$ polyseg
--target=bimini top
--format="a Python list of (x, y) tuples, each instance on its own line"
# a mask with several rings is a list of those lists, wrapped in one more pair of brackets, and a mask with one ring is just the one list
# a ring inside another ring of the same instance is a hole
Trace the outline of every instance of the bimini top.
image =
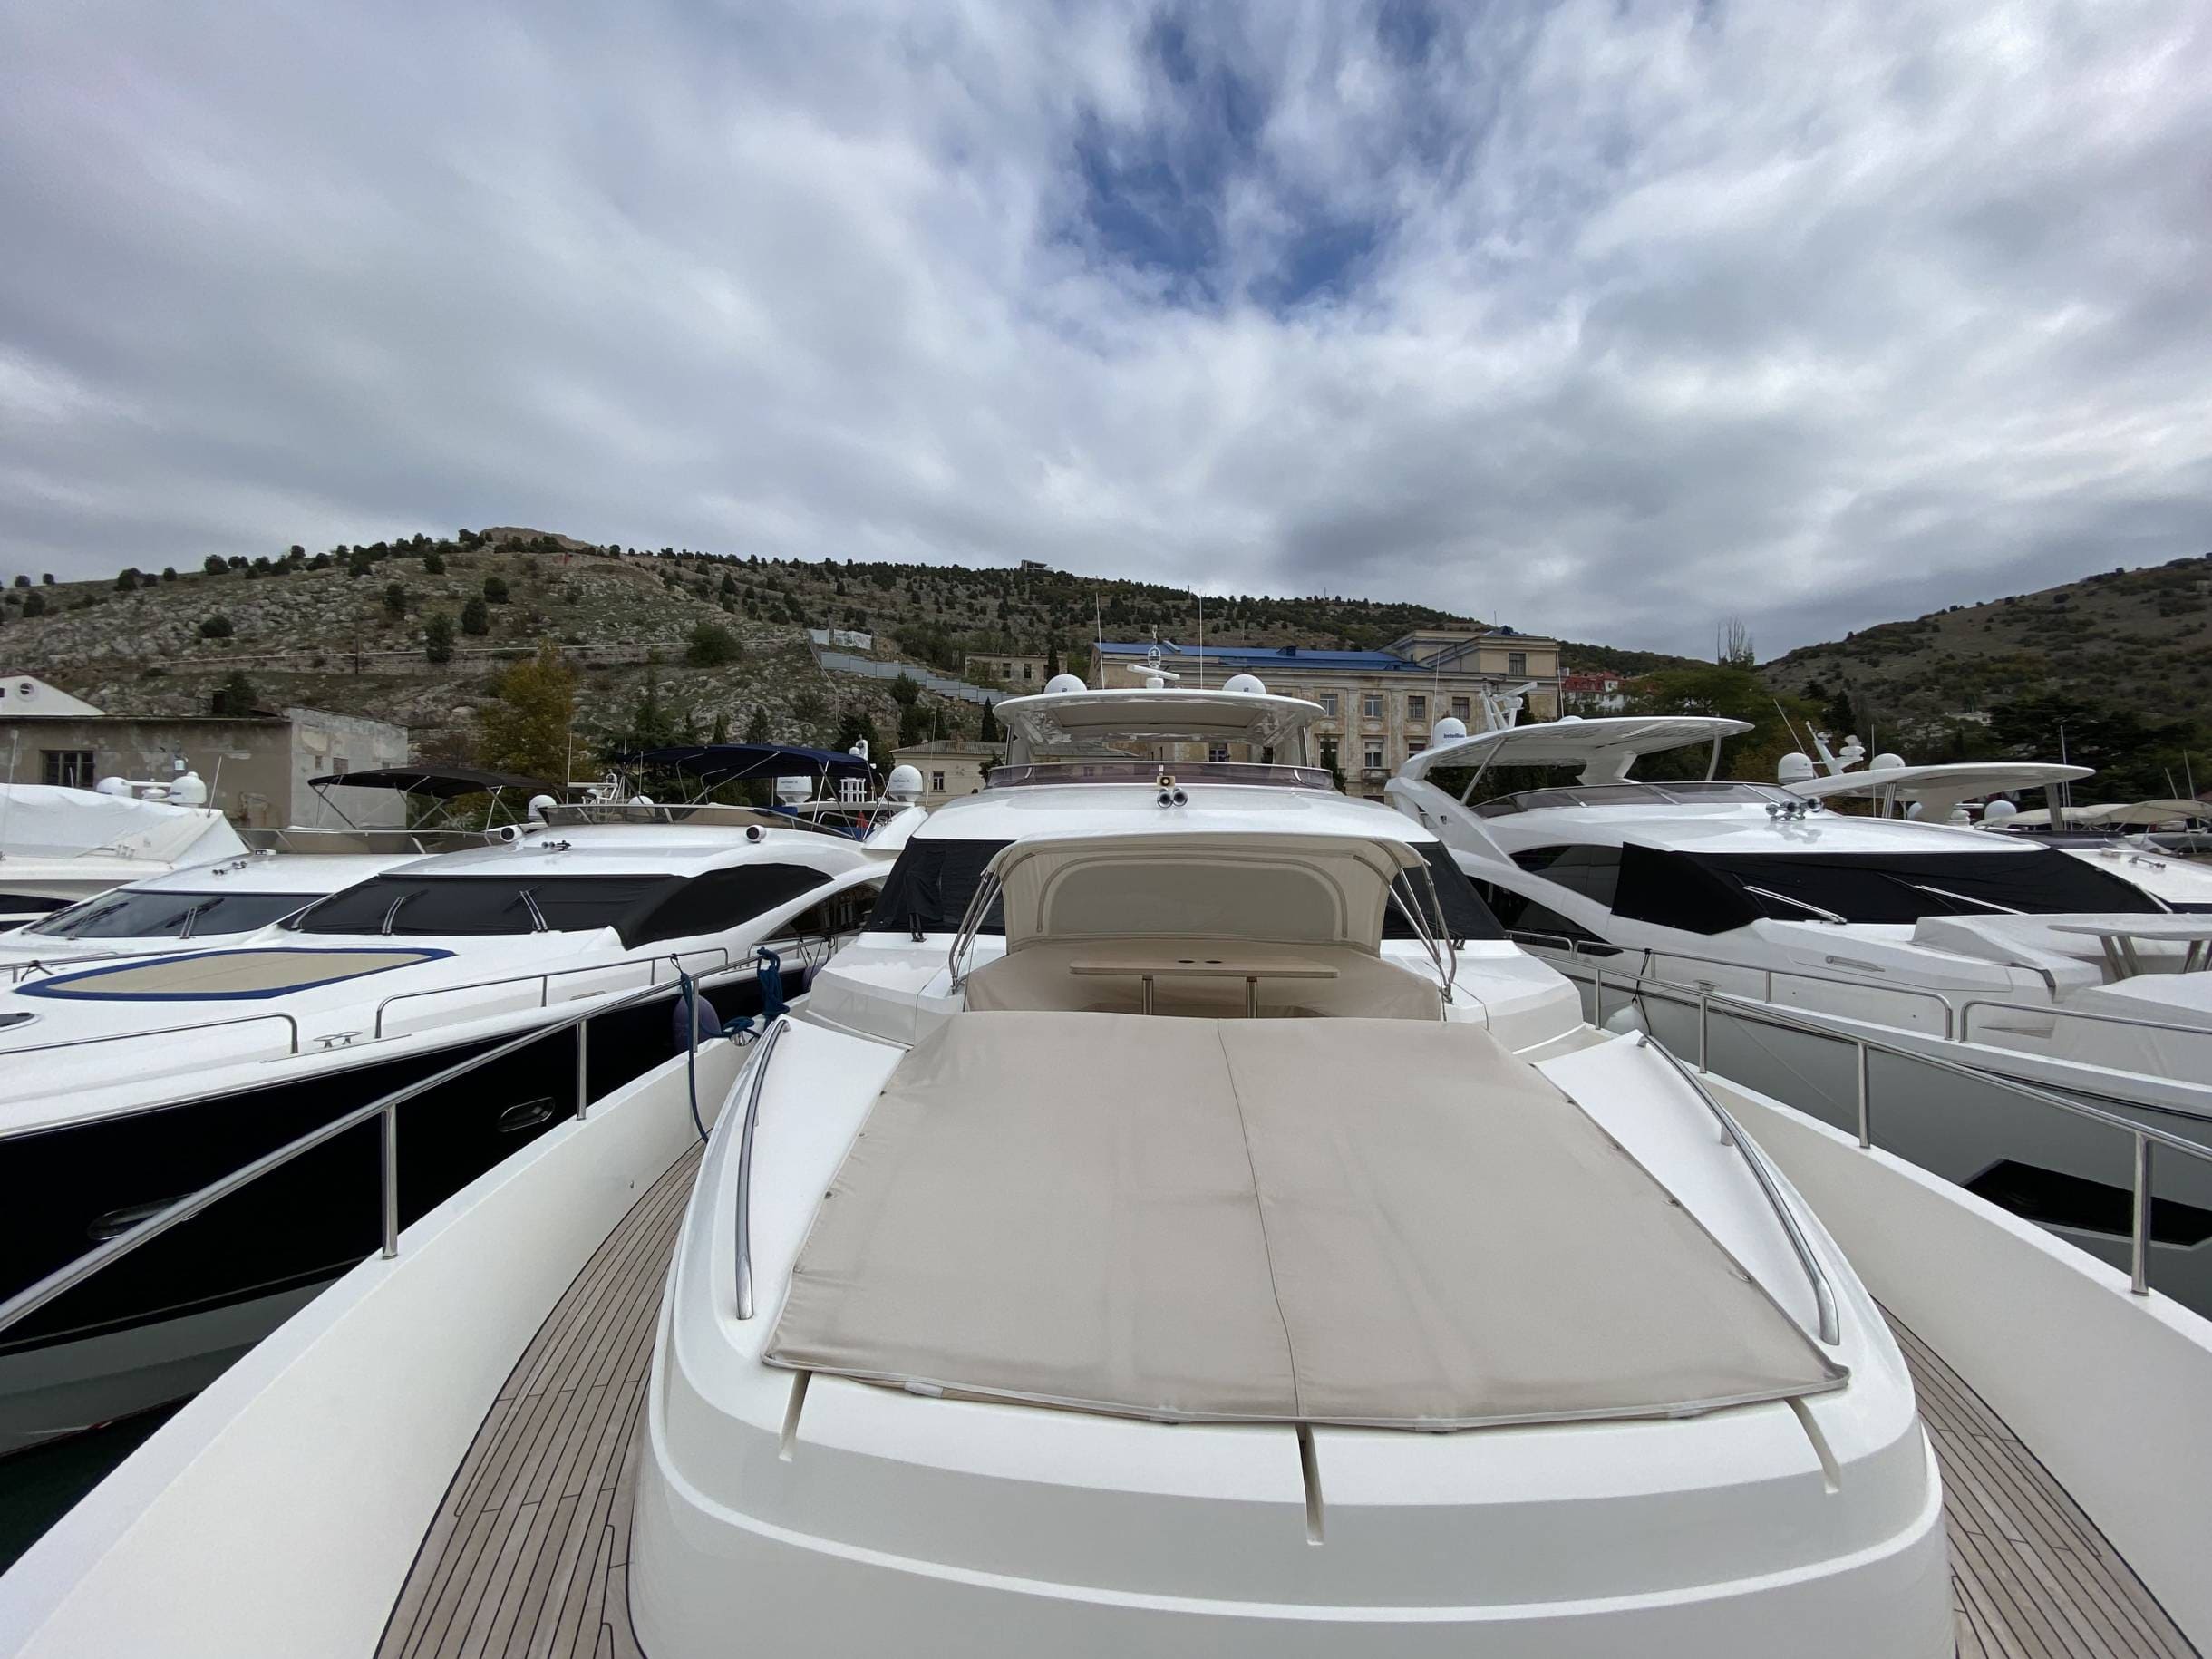
[(1473, 1024), (1341, 1019), (1226, 1020), (1061, 1012), (966, 1012), (949, 1018), (899, 1062), (816, 1212), (764, 1354), (768, 1363), (939, 1392), (1162, 1421), (1338, 1424), (1409, 1430), (1687, 1414), (1837, 1388), (1847, 1377), (1671, 1195), (1548, 1080)]
[(2093, 768), (2047, 762), (1993, 762), (1939, 763), (1847, 772), (1803, 780), (1781, 785), (1799, 796), (1821, 800), (1892, 795), (1897, 800), (1920, 804), (1922, 819), (1939, 822), (1963, 802), (2014, 791), (2042, 788), (2093, 775)]
[(1002, 884), (1008, 951), (1039, 943), (1152, 937), (1266, 939), (1287, 943), (1378, 946), (1392, 882), (1403, 872), (1427, 868), (1421, 852), (1402, 839), (1337, 835), (1251, 832), (1237, 834), (1080, 834), (1017, 840), (997, 852), (986, 868)]
[(694, 778), (710, 789), (728, 782), (803, 775), (831, 779), (869, 780), (870, 763), (849, 752), (784, 744), (741, 742), (702, 745), (680, 745), (650, 750), (622, 757), (626, 763), (669, 769)]
[(1594, 783), (1623, 780), (1636, 758), (1651, 753), (1717, 741), (1751, 730), (1749, 722), (1700, 715), (1658, 715), (1559, 720), (1499, 729), (1438, 744), (1407, 759), (1398, 776), (1416, 781), (1438, 766), (1461, 767), (1486, 764), (1582, 767), (1581, 782)]
[[(1316, 703), (1263, 692), (1118, 687), (1042, 694), (1002, 700), (992, 706), (994, 716), (1018, 742), (1037, 748), (1106, 741), (1242, 742), (1262, 749), (1284, 748), (1324, 712)], [(1027, 758), (1010, 753), (1010, 762)]]
[(471, 794), (512, 791), (525, 794), (557, 793), (552, 785), (529, 777), (462, 767), (412, 765), (328, 774), (309, 780), (310, 786), (318, 790), (335, 786), (392, 791), (447, 800)]

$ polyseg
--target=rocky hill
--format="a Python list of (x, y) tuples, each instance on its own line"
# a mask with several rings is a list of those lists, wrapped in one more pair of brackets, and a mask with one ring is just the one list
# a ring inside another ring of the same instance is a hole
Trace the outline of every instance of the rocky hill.
[[(805, 640), (807, 627), (868, 631), (878, 655), (959, 674), (968, 652), (1039, 652), (1079, 663), (1095, 634), (1196, 639), (1198, 602), (1188, 590), (1040, 569), (758, 560), (680, 550), (599, 547), (530, 528), (502, 527), (452, 536), (209, 561), (206, 567), (53, 584), (24, 577), (0, 592), (0, 669), (34, 673), (117, 713), (204, 713), (218, 687), (242, 672), (259, 706), (306, 703), (390, 719), (410, 727), (419, 753), (457, 760), (471, 754), (477, 710), (505, 667), (545, 638), (558, 642), (578, 672), (578, 731), (601, 751), (637, 738), (755, 734), (790, 742), (831, 742), (862, 723), (887, 742), (908, 735), (972, 733), (979, 714), (972, 703), (927, 695), (904, 713), (885, 680), (821, 671)], [(1207, 599), (1208, 640), (1264, 645), (1376, 646), (1417, 626), (1468, 622), (1431, 607), (1319, 596), (1295, 599), (1244, 596)], [(440, 616), (453, 629), (450, 657), (437, 662), (425, 647)]]
[(1773, 690), (1805, 695), (1841, 712), (1848, 701), (1856, 728), (1929, 736), (1958, 721), (2033, 700), (2061, 705), (2134, 709), (2148, 720), (2212, 723), (2212, 553), (2149, 568), (2107, 571), (2065, 585), (1870, 627), (1835, 642), (1800, 648), (1763, 665), (1761, 673)]

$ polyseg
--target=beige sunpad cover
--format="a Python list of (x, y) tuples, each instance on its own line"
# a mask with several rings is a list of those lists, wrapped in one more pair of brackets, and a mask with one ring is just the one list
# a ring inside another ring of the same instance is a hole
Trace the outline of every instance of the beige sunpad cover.
[(1474, 1025), (1355, 1019), (1255, 1022), (1004, 1011), (957, 1014), (906, 1057), (878, 1099), (817, 1213), (766, 1354), (771, 1363), (934, 1389), (1164, 1420), (1297, 1421), (1443, 1430), (1502, 1423), (1689, 1412), (1833, 1388), (1844, 1377), (1681, 1207), (1558, 1090)]
[(102, 997), (132, 996), (182, 998), (262, 994), (327, 984), (411, 965), (451, 953), (423, 949), (325, 949), (276, 947), (223, 951), (161, 957), (146, 963), (92, 970), (37, 988), (43, 994)]

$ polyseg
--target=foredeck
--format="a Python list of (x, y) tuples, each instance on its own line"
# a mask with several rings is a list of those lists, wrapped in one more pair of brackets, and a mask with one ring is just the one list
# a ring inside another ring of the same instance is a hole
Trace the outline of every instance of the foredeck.
[[(539, 1330), (494, 1402), (426, 1536), (378, 1651), (380, 1659), (459, 1659), (464, 1655), (529, 1655), (533, 1659), (642, 1657), (630, 1627), (626, 1594), (629, 1524), (645, 1385), (663, 1281), (698, 1162), (696, 1151), (680, 1159), (645, 1193), (582, 1270)], [(1942, 1470), (1960, 1659), (2193, 1659), (2197, 1653), (2098, 1529), (1997, 1415), (1916, 1335), (1892, 1319)]]

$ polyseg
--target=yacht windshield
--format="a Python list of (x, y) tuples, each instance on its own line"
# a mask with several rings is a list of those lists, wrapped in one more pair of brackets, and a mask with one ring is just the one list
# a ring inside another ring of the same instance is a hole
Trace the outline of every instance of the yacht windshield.
[(717, 933), (805, 895), (824, 881), (823, 873), (808, 866), (759, 862), (714, 870), (689, 878), (645, 873), (606, 876), (379, 877), (323, 900), (294, 924), (299, 932), (320, 935), (428, 936), (487, 936), (615, 929), (626, 947), (659, 939)]
[[(868, 932), (902, 932), (911, 936), (957, 932), (989, 861), (1011, 841), (1001, 839), (931, 839), (910, 841), (894, 865), (867, 926)], [(1450, 936), (1460, 940), (1503, 938), (1500, 925), (1441, 843), (1428, 843), (1418, 849), (1428, 864)], [(1382, 937), (1410, 940), (1418, 936), (1404, 913), (1395, 904), (1386, 909)], [(1416, 875), (1402, 881), (1402, 891), (1409, 888), (1433, 932), (1437, 929), (1428, 886)], [(994, 936), (1004, 934), (1003, 915), (995, 902), (978, 931)]]
[(1673, 853), (1632, 845), (1622, 848), (1611, 907), (1617, 916), (1703, 934), (1720, 933), (1758, 919), (1909, 925), (1924, 917), (1958, 915), (2158, 912), (2159, 903), (2128, 881), (2055, 849), (1927, 854)]
[(1664, 783), (1635, 781), (1547, 787), (1517, 791), (1482, 802), (1474, 809), (1480, 817), (1497, 817), (1538, 809), (1628, 805), (1636, 806), (1754, 802), (1792, 802), (1799, 799), (1774, 786), (1735, 781), (1681, 781)]
[(23, 930), (24, 936), (74, 939), (190, 937), (246, 932), (272, 923), (314, 901), (315, 894), (262, 893), (231, 890), (220, 892), (140, 891), (110, 893), (75, 906)]

